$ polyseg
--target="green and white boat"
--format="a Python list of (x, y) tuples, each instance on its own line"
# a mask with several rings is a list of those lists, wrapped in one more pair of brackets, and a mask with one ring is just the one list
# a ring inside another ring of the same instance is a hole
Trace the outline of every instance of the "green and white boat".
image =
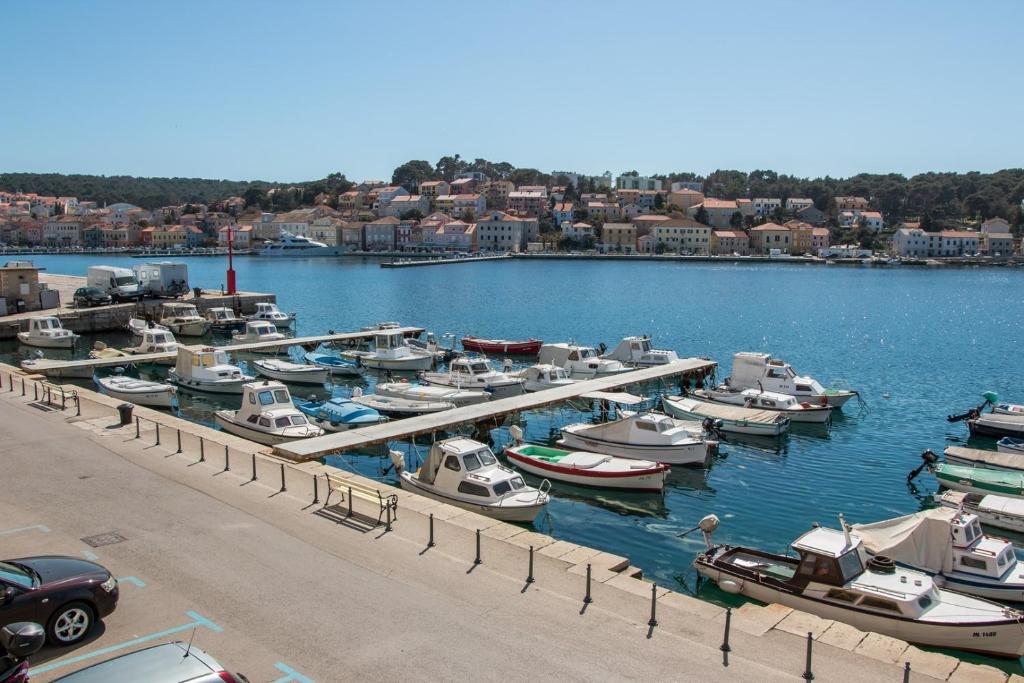
[(945, 488), (968, 493), (975, 493), (984, 495), (991, 494), (1014, 497), (1024, 498), (1024, 472), (999, 470), (952, 464), (943, 462), (934, 465), (932, 469), (940, 485)]

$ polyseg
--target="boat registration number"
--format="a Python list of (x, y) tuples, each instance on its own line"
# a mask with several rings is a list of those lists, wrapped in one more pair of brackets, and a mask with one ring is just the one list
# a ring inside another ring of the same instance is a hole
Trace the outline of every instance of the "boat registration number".
[(974, 632), (971, 637), (977, 638), (994, 637), (998, 634), (995, 632)]

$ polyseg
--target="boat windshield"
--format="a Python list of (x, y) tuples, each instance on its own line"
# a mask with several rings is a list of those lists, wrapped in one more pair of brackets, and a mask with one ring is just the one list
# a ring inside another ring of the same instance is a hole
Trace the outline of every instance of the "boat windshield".
[(581, 359), (586, 359), (591, 358), (596, 356), (594, 349), (590, 348), (580, 348), (579, 351), (579, 355)]
[(474, 471), (482, 467), (480, 459), (476, 453), (471, 453), (463, 456), (463, 461), (467, 471)]
[(475, 374), (480, 373), (486, 373), (488, 370), (486, 363), (474, 363), (471, 367), (471, 371)]
[(525, 484), (522, 478), (517, 476), (510, 480), (513, 490), (519, 490), (525, 488)]
[(306, 418), (302, 415), (292, 415), (291, 420), (292, 424), (296, 426), (300, 426), (308, 424)]
[(850, 580), (863, 573), (863, 566), (858, 552), (853, 550), (839, 557), (839, 566), (842, 573), (844, 582)]

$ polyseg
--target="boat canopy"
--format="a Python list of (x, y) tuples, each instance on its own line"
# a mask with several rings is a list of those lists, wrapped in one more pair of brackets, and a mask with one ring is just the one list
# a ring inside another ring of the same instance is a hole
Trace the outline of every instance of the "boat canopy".
[(951, 532), (951, 522), (961, 513), (957, 510), (945, 506), (870, 524), (856, 524), (851, 527), (853, 533), (861, 539), (869, 553), (887, 556), (899, 562), (919, 567), (940, 568), (946, 572), (953, 570), (953, 536)]
[(947, 456), (962, 462), (969, 462), (982, 467), (989, 466), (994, 468), (1019, 471), (1024, 469), (1020, 454), (990, 451), (954, 446), (948, 446), (944, 452)]
[(978, 504), (978, 509), (983, 511), (1003, 514), (1024, 517), (1024, 500), (995, 495), (985, 495)]
[(771, 424), (780, 420), (782, 416), (776, 411), (748, 408), (717, 403), (685, 397), (674, 396), (669, 399), (684, 411), (721, 420), (753, 422)]
[(582, 394), (581, 397), (585, 399), (607, 401), (623, 405), (635, 405), (643, 402), (645, 398), (626, 392), (615, 392), (593, 391)]

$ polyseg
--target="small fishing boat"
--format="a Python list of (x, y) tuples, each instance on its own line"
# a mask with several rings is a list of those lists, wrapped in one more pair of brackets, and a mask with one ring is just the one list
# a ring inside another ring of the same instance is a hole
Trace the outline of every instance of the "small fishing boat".
[(776, 603), (824, 618), (843, 622), (863, 631), (875, 632), (921, 645), (977, 652), (999, 657), (1016, 658), (1024, 654), (1024, 613), (978, 598), (939, 588), (930, 574), (898, 565), (884, 557), (868, 558), (861, 539), (849, 532), (816, 526), (790, 544), (797, 558), (740, 546), (712, 544), (712, 535), (719, 522), (712, 514), (700, 522), (708, 549), (697, 556), (693, 563), (699, 573), (714, 582), (725, 592), (743, 595), (766, 604)]
[(674, 465), (694, 465), (703, 466), (717, 449), (717, 441), (705, 440), (701, 426), (694, 423), (681, 423), (664, 414), (654, 413), (635, 413), (617, 420), (598, 424), (582, 423), (566, 425), (561, 430), (562, 437), (557, 444), (570, 449), (576, 449), (642, 460), (647, 460)]
[(668, 465), (652, 461), (633, 459), (582, 451), (570, 451), (536, 444), (520, 443), (522, 433), (518, 426), (513, 426), (513, 430), (519, 430), (518, 435), (513, 431), (514, 445), (506, 446), (503, 454), (520, 469), (534, 475), (581, 486), (629, 490), (643, 492), (661, 492), (670, 469)]
[[(1017, 439), (1024, 438), (1024, 406), (999, 402), (998, 395), (990, 391), (983, 393), (984, 402), (978, 406), (958, 415), (949, 415), (946, 419), (950, 422), (965, 421), (972, 435), (995, 437), (1011, 437)], [(990, 408), (989, 412), (984, 412), (986, 407)]]
[(946, 507), (970, 512), (977, 515), (983, 525), (1012, 531), (1024, 534), (1024, 500), (991, 494), (966, 493), (961, 491), (946, 490), (934, 496), (936, 502)]
[(486, 402), (492, 399), (492, 395), (485, 391), (460, 389), (438, 386), (421, 385), (400, 381), (401, 382), (379, 383), (374, 388), (374, 393), (380, 396), (387, 396), (408, 399), (416, 401), (439, 401), (450, 402), (458, 407)]
[(749, 435), (775, 437), (782, 435), (788, 430), (790, 420), (785, 414), (775, 411), (746, 408), (720, 404), (684, 396), (666, 396), (661, 399), (665, 413), (681, 419), (701, 421), (705, 419), (713, 420), (717, 428), (723, 431)]
[(158, 408), (173, 408), (176, 404), (176, 389), (173, 385), (130, 377), (123, 374), (123, 369), (117, 368), (114, 375), (105, 377), (93, 376), (94, 382), (102, 393), (117, 399), (139, 405)]
[(498, 398), (521, 395), (525, 392), (525, 380), (493, 369), (488, 358), (476, 356), (455, 358), (450, 364), (447, 372), (424, 372), (419, 374), (420, 381), (431, 385), (461, 389), (472, 389), (488, 391)]
[(327, 380), (329, 374), (327, 369), (312, 364), (300, 364), (280, 359), (262, 359), (251, 362), (253, 366), (260, 375), (285, 382), (305, 384), (324, 384)]
[[(264, 321), (255, 321), (251, 320), (246, 322), (244, 333), (231, 335), (233, 340), (236, 344), (243, 344), (282, 341), (288, 339), (286, 335), (278, 331), (277, 327), (271, 323)], [(259, 348), (247, 349), (247, 353), (256, 353), (275, 354), (280, 350), (279, 345)]]
[(307, 363), (327, 369), (332, 376), (359, 376), (361, 373), (360, 368), (353, 361), (330, 354), (313, 352), (308, 352), (303, 356)]
[(226, 307), (214, 307), (206, 310), (205, 315), (212, 331), (216, 333), (228, 334), (243, 331), (246, 326), (246, 320), (236, 315), (233, 309)]
[(194, 304), (179, 302), (169, 302), (162, 305), (160, 324), (167, 328), (177, 336), (203, 336), (209, 332), (211, 324), (200, 315)]
[(294, 406), (287, 387), (282, 383), (264, 380), (246, 383), (243, 388), (242, 407), (238, 410), (217, 410), (214, 414), (216, 424), (227, 432), (266, 445), (273, 445), (295, 440), (322, 436), (323, 429), (309, 423), (305, 415)]
[(569, 343), (543, 344), (539, 354), (539, 363), (544, 364), (556, 365), (566, 370), (571, 378), (582, 379), (587, 379), (621, 373), (632, 369), (624, 365), (619, 361), (601, 357), (596, 348)]
[(524, 387), (527, 392), (535, 392), (552, 388), (568, 386), (574, 384), (576, 380), (571, 379), (568, 372), (563, 368), (555, 365), (545, 364), (535, 364), (515, 373), (508, 373), (513, 377), (520, 377), (524, 382)]
[(168, 331), (168, 328), (153, 321), (134, 317), (129, 319), (126, 328), (134, 336), (141, 337), (146, 330), (151, 330)]
[(280, 310), (275, 303), (265, 302), (260, 302), (255, 304), (255, 312), (246, 318), (248, 320), (269, 322), (279, 328), (287, 328), (291, 327), (295, 320), (295, 313), (285, 313)]
[(307, 402), (293, 399), (295, 406), (317, 425), (321, 427), (326, 431), (337, 432), (369, 425), (378, 424), (382, 419), (381, 413), (373, 409), (356, 403), (346, 397), (335, 397), (324, 400), (319, 400), (313, 395)]
[(435, 357), (433, 353), (429, 351), (408, 346), (402, 333), (394, 330), (382, 330), (373, 335), (374, 345), (373, 350), (351, 350), (342, 352), (342, 357), (368, 368), (380, 370), (407, 371), (427, 370), (433, 366)]
[(470, 336), (462, 337), (461, 343), (464, 350), (475, 352), (497, 354), (526, 355), (537, 355), (543, 344), (543, 340), (532, 339), (521, 341), (517, 341), (501, 339), (487, 339)]
[(54, 316), (32, 317), (29, 322), (29, 327), (27, 331), (17, 333), (18, 340), (23, 344), (34, 347), (45, 348), (72, 349), (80, 336), (71, 331), (63, 328), (60, 319)]
[(383, 414), (396, 417), (405, 417), (435, 413), (454, 408), (455, 404), (449, 401), (435, 400), (419, 400), (372, 394), (353, 395), (352, 401), (358, 404), (375, 410)]
[[(168, 330), (155, 328), (145, 330), (142, 334), (138, 345), (134, 347), (127, 347), (123, 350), (134, 355), (157, 353), (176, 353), (180, 345), (175, 339), (173, 333)], [(175, 361), (173, 359), (167, 362), (173, 364)]]
[(652, 348), (650, 336), (630, 336), (623, 339), (611, 352), (605, 353), (601, 357), (618, 361), (629, 367), (649, 367), (663, 365), (680, 360), (676, 351)]
[(1019, 498), (1024, 497), (1024, 472), (990, 469), (946, 463), (933, 464), (931, 469), (941, 487), (967, 493), (988, 494), (994, 494)]
[(236, 366), (229, 363), (227, 353), (222, 349), (206, 346), (179, 346), (175, 366), (168, 373), (168, 381), (189, 390), (213, 393), (242, 394), (247, 383), (253, 382), (254, 377), (245, 374)]
[(132, 353), (107, 346), (104, 342), (97, 340), (94, 344), (92, 349), (89, 353), (89, 358), (94, 359), (112, 359), (130, 357)]
[(1020, 455), (1024, 456), (1024, 438), (1004, 437), (997, 442), (997, 450), (1002, 453), (1007, 453)]
[(487, 445), (464, 437), (454, 437), (434, 443), (421, 467), (415, 472), (406, 471), (403, 455), (395, 450), (391, 452), (403, 488), (427, 497), (454, 505), (498, 520), (518, 522), (532, 522), (549, 501), (550, 481), (544, 480), (538, 489), (527, 485), (520, 474), (501, 465)]
[(793, 396), (800, 400), (840, 409), (848, 400), (858, 395), (856, 391), (842, 389), (826, 388), (812, 377), (797, 375), (791, 366), (783, 360), (772, 358), (769, 354), (753, 352), (741, 352), (734, 354), (732, 372), (719, 389), (730, 391), (736, 391), (746, 389), (761, 389), (777, 393)]
[(1024, 472), (1024, 453), (984, 450), (958, 446), (949, 446), (944, 449), (944, 456), (945, 462), (950, 464), (1001, 470)]
[(824, 424), (829, 422), (834, 409), (830, 406), (801, 401), (793, 396), (756, 389), (747, 389), (740, 391), (724, 391), (720, 389), (699, 389), (692, 392), (692, 396), (703, 400), (726, 405), (740, 406), (746, 408), (778, 412), (783, 413), (793, 423), (801, 423)]
[(982, 534), (980, 516), (965, 510), (939, 507), (888, 520), (867, 524), (853, 524), (850, 530), (862, 540), (868, 555), (884, 556), (904, 565), (927, 572), (945, 588), (967, 594), (1004, 602), (1024, 602), (1024, 563), (1017, 560), (1011, 542)]

